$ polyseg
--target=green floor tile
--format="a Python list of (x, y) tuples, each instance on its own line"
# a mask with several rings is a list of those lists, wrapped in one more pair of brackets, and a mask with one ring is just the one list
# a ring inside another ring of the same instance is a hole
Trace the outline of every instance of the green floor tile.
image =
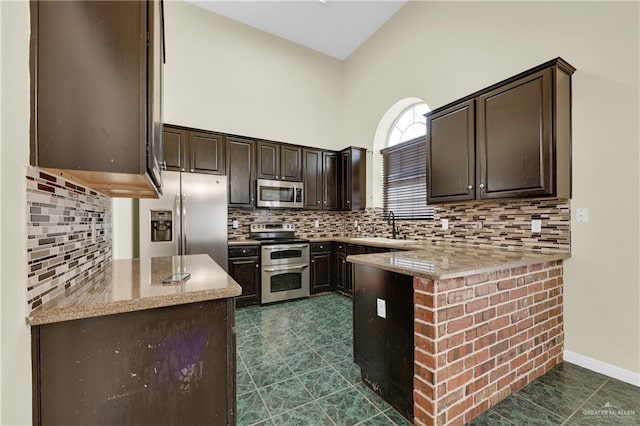
[(307, 426), (311, 425), (318, 426), (334, 426), (333, 422), (316, 401), (311, 402), (294, 409), (273, 417), (273, 423), (278, 426)]
[(349, 382), (339, 374), (336, 370), (328, 366), (325, 368), (310, 372), (299, 376), (306, 389), (310, 392), (313, 397), (317, 399), (346, 388), (350, 386)]
[(255, 424), (259, 422), (268, 420), (270, 416), (260, 396), (256, 390), (242, 395), (239, 395), (237, 399), (237, 426), (246, 426)]
[(373, 416), (378, 414), (379, 410), (357, 391), (351, 387), (330, 395), (319, 400), (318, 401), (320, 405), (337, 425), (354, 425)]
[(313, 397), (305, 388), (301, 381), (298, 378), (294, 377), (285, 381), (259, 389), (258, 391), (262, 397), (270, 413), (274, 416), (293, 409), (312, 401)]

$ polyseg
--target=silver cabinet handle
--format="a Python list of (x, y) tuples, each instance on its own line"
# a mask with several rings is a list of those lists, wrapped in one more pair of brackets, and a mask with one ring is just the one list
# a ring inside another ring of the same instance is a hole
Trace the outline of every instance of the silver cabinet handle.
[(482, 182), (479, 186), (480, 189), (484, 189), (485, 187), (485, 186)]
[(265, 268), (264, 271), (267, 272), (280, 272), (298, 270), (306, 269), (309, 265), (303, 265), (299, 266), (292, 267), (276, 268)]
[(183, 253), (184, 255), (189, 254), (188, 252), (188, 248), (187, 231), (186, 233), (187, 225), (187, 205), (186, 207), (187, 201), (187, 195), (184, 193), (182, 193), (182, 209), (183, 231)]
[(473, 188), (473, 185), (469, 184), (467, 188), (470, 190), (474, 189)]
[[(180, 193), (176, 193), (175, 198), (175, 204), (176, 222), (181, 225), (182, 223), (181, 202), (181, 198)], [(178, 246), (178, 253), (179, 255), (183, 254), (183, 250), (182, 243), (183, 242), (182, 235), (183, 230), (182, 226), (178, 226), (177, 238)]]

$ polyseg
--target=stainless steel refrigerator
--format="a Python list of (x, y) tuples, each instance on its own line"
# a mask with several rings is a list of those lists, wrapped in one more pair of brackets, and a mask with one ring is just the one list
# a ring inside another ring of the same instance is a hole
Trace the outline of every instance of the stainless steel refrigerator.
[(139, 253), (141, 258), (187, 254), (209, 254), (226, 272), (227, 263), (227, 176), (173, 172), (163, 173), (163, 195), (158, 199), (141, 199), (139, 203)]

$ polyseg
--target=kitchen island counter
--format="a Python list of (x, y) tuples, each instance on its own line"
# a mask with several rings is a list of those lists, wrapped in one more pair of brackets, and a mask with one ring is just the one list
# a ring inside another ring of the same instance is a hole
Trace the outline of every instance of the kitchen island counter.
[[(28, 317), (29, 325), (37, 325), (164, 307), (211, 300), (229, 298), (240, 295), (241, 287), (209, 255), (193, 255), (139, 259), (114, 260), (100, 272), (90, 275), (86, 280), (45, 303)], [(163, 284), (162, 280), (172, 274), (184, 271), (190, 273), (190, 279), (180, 284)]]
[(570, 257), (570, 252), (552, 252), (546, 253), (522, 250), (496, 249), (458, 245), (438, 244), (413, 244), (404, 248), (409, 251), (398, 251), (383, 253), (360, 255), (351, 255), (346, 259), (350, 262), (366, 265), (393, 272), (423, 278), (436, 280), (467, 276), (540, 263), (557, 261), (566, 259)]

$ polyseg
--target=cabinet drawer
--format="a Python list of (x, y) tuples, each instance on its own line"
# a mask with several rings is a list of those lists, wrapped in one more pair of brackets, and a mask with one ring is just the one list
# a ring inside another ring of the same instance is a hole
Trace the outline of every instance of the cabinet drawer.
[(229, 247), (229, 258), (237, 257), (258, 256), (259, 254), (259, 246), (236, 246), (234, 247)]
[(346, 253), (346, 250), (347, 244), (343, 243), (335, 243), (335, 251), (343, 253)]
[(361, 254), (365, 254), (366, 252), (366, 248), (365, 246), (350, 244), (348, 246), (347, 253), (350, 255)]
[(311, 252), (330, 251), (331, 249), (331, 242), (314, 242), (316, 243), (311, 243)]

